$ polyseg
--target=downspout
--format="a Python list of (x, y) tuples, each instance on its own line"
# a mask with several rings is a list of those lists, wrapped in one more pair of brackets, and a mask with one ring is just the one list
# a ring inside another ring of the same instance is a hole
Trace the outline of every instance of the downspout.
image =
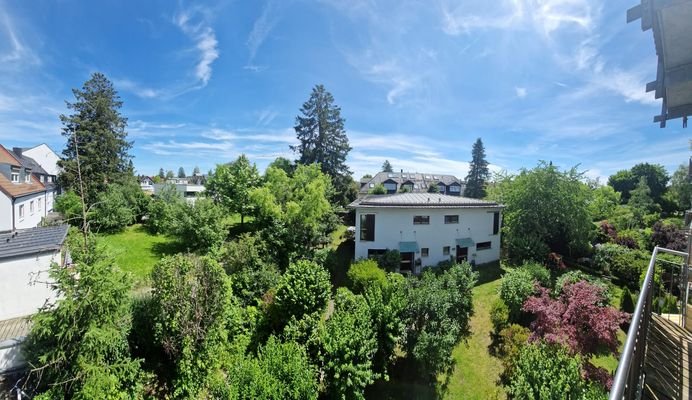
[(15, 216), (15, 204), (16, 198), (12, 197), (12, 231), (15, 231), (16, 229)]

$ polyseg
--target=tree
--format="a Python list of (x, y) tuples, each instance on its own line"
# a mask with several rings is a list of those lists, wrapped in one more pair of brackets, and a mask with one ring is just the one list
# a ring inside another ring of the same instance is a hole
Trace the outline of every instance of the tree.
[(305, 165), (316, 163), (320, 165), (322, 172), (329, 176), (332, 180), (335, 190), (333, 194), (334, 199), (339, 198), (348, 191), (348, 182), (344, 182), (338, 177), (350, 177), (351, 172), (345, 162), (348, 154), (351, 149), (344, 127), (344, 120), (341, 116), (341, 108), (335, 105), (333, 96), (322, 85), (318, 85), (313, 88), (310, 98), (303, 105), (300, 110), (301, 115), (296, 117), (295, 131), (300, 144), (290, 147), (293, 151), (298, 153), (299, 157), (297, 163)]
[(173, 184), (164, 184), (156, 198), (148, 205), (148, 218), (145, 226), (150, 233), (157, 234), (172, 234), (178, 214), (182, 212), (184, 205), (184, 200)]
[(503, 276), (499, 292), (499, 297), (508, 308), (509, 316), (509, 320), (513, 322), (519, 322), (520, 317), (523, 304), (535, 291), (535, 286), (536, 280), (532, 275), (529, 270), (522, 268), (516, 268), (509, 271)]
[(224, 242), (228, 235), (228, 225), (225, 212), (221, 207), (215, 204), (211, 200), (204, 198), (199, 198), (193, 203), (183, 203), (180, 212), (175, 213), (170, 228), (170, 233), (175, 236), (179, 243), (187, 247), (192, 250), (199, 250), (206, 251), (217, 248)]
[(429, 193), (439, 193), (439, 188), (436, 184), (432, 183), (430, 184), (429, 185), (427, 191)]
[(633, 215), (633, 221), (637, 226), (642, 227), (646, 226), (644, 219), (646, 215), (660, 212), (660, 206), (656, 204), (650, 195), (651, 191), (648, 185), (645, 177), (641, 177), (635, 189), (630, 192), (630, 198), (628, 204)]
[(255, 165), (250, 163), (246, 156), (242, 154), (233, 162), (217, 166), (216, 170), (208, 177), (205, 187), (208, 195), (217, 203), (222, 205), (231, 212), (240, 214), (241, 218), (241, 226), (244, 222), (244, 217), (252, 211), (253, 205), (250, 201), (249, 196), (250, 191), (258, 186), (260, 182), (260, 177)]
[(466, 177), (466, 187), (464, 192), (464, 196), (474, 198), (484, 198), (486, 195), (486, 183), (490, 176), (488, 165), (489, 165), (485, 158), (485, 152), (482, 140), (478, 137), (472, 148), (472, 160), (469, 166), (469, 171)]
[(239, 324), (231, 290), (230, 280), (219, 264), (207, 257), (200, 258), (192, 256), (176, 255), (162, 258), (156, 265), (152, 274), (152, 294), (155, 320), (153, 320), (155, 337), (172, 364), (176, 372), (174, 382), (174, 398), (196, 398), (200, 390), (210, 384), (216, 372), (222, 368), (224, 357), (228, 352), (230, 340), (229, 332), (233, 332)]
[(178, 172), (178, 178), (185, 178), (187, 176), (183, 167), (179, 167)]
[(539, 342), (523, 346), (514, 362), (508, 388), (509, 395), (516, 399), (536, 399), (547, 400), (578, 399), (582, 398), (584, 385), (581, 375), (581, 365), (578, 359), (569, 354), (565, 349), (557, 345), (552, 345)]
[(549, 251), (575, 256), (587, 251), (593, 225), (588, 211), (589, 189), (581, 180), (582, 175), (574, 167), (563, 172), (553, 165), (545, 162), (540, 162), (538, 166), (530, 170), (522, 170), (518, 176), (505, 178), (493, 192), (493, 196), (501, 198), (506, 207), (503, 213), (503, 230), (510, 259), (520, 263), (527, 258), (543, 262)]
[(84, 196), (87, 206), (94, 203), (99, 193), (104, 191), (108, 183), (124, 181), (131, 173), (128, 168), (131, 157), (128, 153), (133, 144), (127, 140), (127, 120), (119, 111), (123, 104), (111, 82), (102, 73), (94, 73), (84, 84), (82, 89), (73, 89), (75, 101), (66, 103), (68, 109), (73, 113), (69, 115), (60, 115), (62, 126), (62, 134), (67, 140), (62, 159), (57, 162), (62, 169), (58, 178), (61, 186), (66, 190), (73, 190)]
[(68, 240), (74, 264), (70, 269), (53, 263), (49, 272), (52, 287), (55, 291), (57, 299), (54, 304), (48, 304), (32, 317), (31, 331), (23, 347), (23, 353), (32, 369), (27, 380), (48, 398), (142, 398), (144, 393), (145, 377), (140, 367), (141, 361), (131, 359), (127, 338), (131, 328), (130, 301), (131, 284), (126, 274), (117, 267), (112, 259), (103, 256), (103, 249), (95, 247), (94, 238), (88, 237), (86, 249), (73, 231)]
[(163, 168), (160, 168), (159, 170), (158, 177), (162, 179), (164, 179), (166, 176)]
[(321, 172), (317, 165), (298, 165), (292, 176), (288, 176), (283, 170), (271, 167), (265, 172), (264, 185), (250, 191), (250, 201), (255, 208), (256, 222), (280, 268), (286, 268), (290, 260), (308, 256), (320, 241), (324, 241), (335, 226), (332, 209), (328, 199), (332, 189), (329, 178)]
[(393, 172), (392, 166), (388, 160), (385, 160), (381, 168), (382, 172), (386, 172), (390, 173)]
[(309, 314), (320, 313), (324, 310), (330, 297), (331, 287), (329, 273), (321, 266), (306, 260), (299, 260), (289, 266), (279, 282), (274, 299), (274, 305), (278, 315), (285, 321), (293, 317), (298, 320)]
[(668, 174), (663, 166), (658, 164), (641, 163), (634, 166), (629, 170), (623, 170), (619, 171), (614, 175), (609, 178), (608, 184), (613, 187), (616, 191), (621, 192), (623, 202), (628, 202), (632, 191), (636, 188), (642, 177), (645, 178), (647, 186), (650, 188), (651, 192), (650, 194), (655, 203), (661, 204), (661, 200), (666, 188), (669, 178)]
[(267, 166), (267, 171), (271, 167), (283, 170), (287, 176), (292, 176), (293, 172), (295, 171), (296, 165), (292, 162), (286, 158), (282, 157), (278, 157)]
[(593, 221), (600, 221), (611, 217), (620, 203), (621, 193), (614, 190), (612, 186), (607, 185), (605, 186), (600, 186), (592, 191), (592, 197), (589, 203), (589, 212)]
[(408, 304), (405, 314), (407, 328), (405, 346), (408, 357), (415, 361), (421, 374), (433, 382), (438, 374), (450, 371), (453, 365), (452, 351), (458, 342), (470, 334), (469, 320), (473, 313), (472, 290), (477, 278), (468, 262), (460, 265), (455, 264), (447, 270), (438, 274), (432, 271), (424, 271), (420, 278), (409, 279), (405, 290)]
[(88, 214), (88, 218), (92, 227), (98, 231), (107, 232), (116, 232), (121, 231), (127, 226), (132, 224), (135, 220), (134, 209), (133, 205), (129, 203), (123, 192), (123, 186), (114, 184), (108, 186), (105, 191), (99, 194), (96, 202)]
[(678, 211), (683, 211), (692, 208), (692, 184), (688, 176), (688, 167), (684, 165), (680, 165), (673, 175), (671, 181), (669, 191)]
[(368, 306), (364, 298), (360, 295), (355, 295), (345, 288), (338, 288), (335, 300), (335, 311), (322, 327), (320, 331), (320, 337), (322, 344), (322, 359), (326, 390), (329, 397), (337, 399), (364, 399), (364, 391), (367, 386), (373, 383), (377, 376), (373, 369), (373, 358), (377, 349), (377, 344), (372, 327)]
[(382, 195), (387, 194), (387, 190), (386, 189), (382, 183), (378, 183), (367, 193), (377, 195)]
[(172, 170), (168, 170), (166, 173), (166, 179), (170, 179), (174, 178), (174, 174)]
[(193, 176), (197, 176), (201, 174), (200, 169), (198, 166), (195, 166), (193, 170)]

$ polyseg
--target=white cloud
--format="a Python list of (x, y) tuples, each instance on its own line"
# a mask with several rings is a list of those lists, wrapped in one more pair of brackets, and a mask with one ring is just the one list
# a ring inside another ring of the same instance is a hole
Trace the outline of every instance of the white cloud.
[(174, 21), (179, 28), (189, 37), (195, 41), (195, 47), (199, 52), (199, 60), (195, 68), (195, 77), (199, 80), (202, 87), (206, 86), (212, 75), (212, 63), (219, 57), (218, 42), (216, 38), (215, 32), (209, 25), (201, 9), (193, 8), (193, 9), (182, 11), (177, 15)]
[(160, 96), (163, 94), (162, 91), (148, 87), (141, 86), (141, 85), (131, 80), (127, 79), (114, 79), (114, 85), (117, 89), (126, 91), (134, 94), (139, 97), (144, 98), (155, 98)]
[(515, 92), (517, 97), (520, 98), (524, 98), (528, 95), (527, 90), (525, 87), (515, 87)]
[[(252, 66), (253, 63), (258, 50), (267, 38), (269, 34), (274, 27), (278, 20), (277, 11), (278, 5), (274, 0), (269, 0), (264, 6), (261, 14), (254, 24), (246, 43), (249, 50), (248, 66)], [(256, 72), (260, 71), (262, 69), (250, 69)]]
[(0, 46), (0, 55), (0, 67), (5, 66), (9, 66), (16, 63), (29, 64), (39, 64), (40, 60), (34, 52), (30, 48), (25, 45), (20, 33), (16, 27), (13, 18), (5, 11), (0, 8), (0, 39), (3, 35), (5, 38), (6, 47)]

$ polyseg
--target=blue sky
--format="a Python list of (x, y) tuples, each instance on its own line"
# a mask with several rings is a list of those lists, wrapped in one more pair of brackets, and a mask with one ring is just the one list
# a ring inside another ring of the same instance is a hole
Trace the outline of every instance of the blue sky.
[(688, 136), (677, 120), (663, 130), (651, 121), (661, 104), (644, 91), (645, 83), (655, 79), (656, 61), (652, 32), (642, 32), (638, 23), (625, 24), (625, 13), (635, 0), (494, 0), (436, 0), (404, 1), (350, 0), (294, 1), (290, 0), (197, 2), (147, 1), (0, 0), (0, 142), (9, 147), (47, 143), (60, 153), (64, 145), (58, 115), (67, 112), (63, 102), (72, 100), (71, 89), (82, 85), (93, 71), (104, 72), (114, 83), (123, 100), (137, 171), (146, 175), (183, 166), (189, 173), (196, 164), (204, 171), (244, 153), (262, 169), (277, 156), (294, 157), (287, 147), (296, 140), (292, 127), (299, 109), (315, 84), (324, 83), (342, 110), (352, 148), (348, 160), (355, 177), (378, 171), (383, 161), (388, 158), (396, 169), (466, 175), (472, 142), (482, 137), (492, 169), (515, 171), (547, 159), (564, 168), (579, 164), (592, 177), (604, 177), (640, 162), (661, 163), (671, 171), (689, 157)]

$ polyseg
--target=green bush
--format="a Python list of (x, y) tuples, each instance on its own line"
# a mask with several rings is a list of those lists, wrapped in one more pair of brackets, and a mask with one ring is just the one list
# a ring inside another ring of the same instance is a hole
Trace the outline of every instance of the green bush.
[(503, 367), (503, 371), (501, 377), (505, 383), (513, 375), (514, 365), (522, 348), (527, 344), (531, 331), (527, 328), (517, 324), (512, 324), (499, 331), (499, 345), (497, 353), (502, 361)]
[(519, 264), (525, 261), (530, 260), (541, 261), (546, 259), (551, 249), (539, 237), (532, 235), (516, 235), (508, 237), (507, 244), (510, 262), (514, 264)]
[(614, 244), (603, 244), (596, 247), (594, 258), (594, 265), (601, 271), (607, 274), (611, 274), (618, 279), (624, 284), (635, 289), (638, 285), (640, 274), (646, 269), (648, 258), (644, 252), (633, 250)]
[(228, 236), (228, 227), (226, 213), (221, 206), (214, 204), (213, 201), (207, 198), (198, 198), (194, 204), (185, 204), (177, 214), (175, 220), (172, 225), (171, 234), (182, 244), (193, 250), (207, 251), (220, 246)]
[(536, 399), (547, 400), (580, 399), (585, 387), (581, 374), (581, 365), (578, 358), (569, 354), (567, 350), (563, 347), (541, 343), (533, 343), (525, 346), (521, 349), (515, 362), (509, 380), (508, 393), (515, 399)]
[(329, 274), (323, 267), (307, 260), (300, 260), (288, 266), (279, 283), (274, 299), (275, 310), (279, 318), (286, 322), (292, 317), (299, 320), (305, 315), (323, 311), (329, 299), (331, 291), (331, 286)]
[(565, 273), (556, 279), (554, 295), (557, 296), (561, 294), (566, 284), (573, 284), (582, 281), (586, 281), (602, 288), (604, 297), (608, 299), (612, 293), (608, 284), (602, 280), (578, 270), (574, 270)]
[(528, 262), (519, 267), (529, 272), (535, 281), (545, 287), (551, 287), (551, 278), (550, 271), (544, 266), (540, 264), (533, 262)]
[(535, 293), (535, 279), (529, 270), (520, 268), (516, 268), (509, 271), (503, 276), (499, 291), (499, 296), (509, 309), (509, 318), (511, 322), (518, 322), (522, 314), (521, 309), (527, 298)]
[(620, 310), (627, 313), (633, 313), (634, 311), (634, 307), (635, 307), (631, 292), (630, 291), (626, 286), (622, 291), (620, 305)]
[(509, 309), (505, 303), (500, 299), (496, 299), (491, 306), (490, 315), (491, 322), (493, 326), (493, 332), (498, 333), (509, 325)]
[(374, 285), (384, 288), (388, 283), (385, 271), (379, 267), (376, 261), (368, 259), (364, 259), (356, 262), (351, 265), (348, 272), (348, 276), (350, 283), (350, 287), (353, 292), (357, 294), (364, 293), (366, 289)]
[(401, 256), (399, 250), (386, 250), (384, 254), (371, 257), (371, 258), (376, 260), (379, 266), (388, 272), (395, 272), (399, 270), (401, 263)]
[(133, 212), (132, 204), (129, 204), (126, 197), (123, 192), (123, 187), (119, 185), (109, 185), (106, 191), (99, 194), (97, 200), (88, 214), (88, 218), (93, 229), (102, 232), (116, 232), (121, 231), (127, 226), (135, 222), (135, 216)]
[(57, 212), (61, 213), (65, 221), (71, 225), (78, 227), (81, 227), (83, 220), (82, 209), (83, 211), (81, 199), (74, 191), (67, 191), (56, 198), (54, 207)]

